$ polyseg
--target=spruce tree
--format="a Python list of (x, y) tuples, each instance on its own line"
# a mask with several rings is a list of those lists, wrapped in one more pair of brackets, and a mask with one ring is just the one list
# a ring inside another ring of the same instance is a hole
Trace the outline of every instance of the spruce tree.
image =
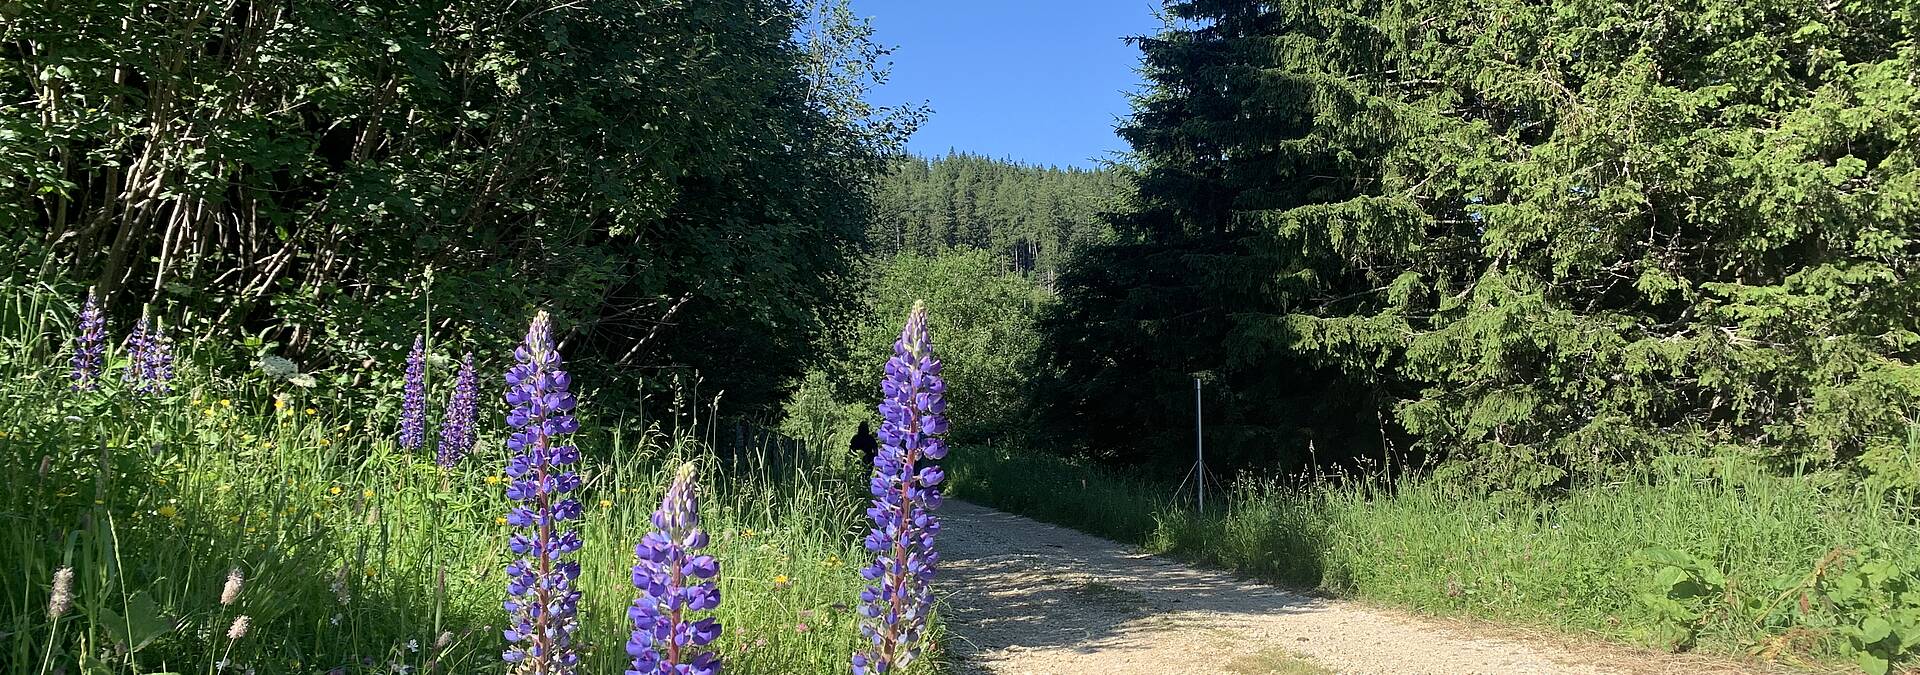
[(1920, 385), (1914, 368), (1915, 227), (1920, 227), (1920, 169), (1916, 169), (1920, 9), (1892, 0), (1820, 4), (1765, 1), (1590, 3), (1191, 0), (1166, 3), (1171, 27), (1140, 42), (1150, 85), (1123, 131), (1137, 160), (1135, 213), (1115, 223), (1123, 243), (1096, 251), (1064, 280), (1067, 309), (1055, 335), (1058, 373), (1135, 388), (1142, 401), (1047, 399), (1049, 409), (1078, 429), (1125, 428), (1106, 446), (1149, 455), (1176, 450), (1192, 401), (1156, 393), (1197, 371), (1217, 381), (1209, 443), (1246, 462), (1297, 463), (1311, 439), (1324, 457), (1424, 450), (1447, 458), (1446, 470), (1487, 488), (1535, 490), (1659, 452), (1732, 453), (1787, 463), (1864, 461), (1870, 471), (1893, 472)]

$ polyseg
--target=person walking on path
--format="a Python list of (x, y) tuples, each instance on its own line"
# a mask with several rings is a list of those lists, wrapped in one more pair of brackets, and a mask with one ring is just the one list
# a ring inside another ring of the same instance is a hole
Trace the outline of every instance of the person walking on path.
[(878, 443), (870, 429), (868, 422), (862, 421), (850, 441), (850, 449), (860, 455), (864, 467), (871, 471), (877, 454)]

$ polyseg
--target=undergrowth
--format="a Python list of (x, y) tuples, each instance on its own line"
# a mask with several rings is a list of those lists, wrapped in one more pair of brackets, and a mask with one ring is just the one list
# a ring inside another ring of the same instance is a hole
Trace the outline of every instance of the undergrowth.
[[(500, 413), (482, 414), (482, 442), (476, 453), (451, 471), (434, 465), (430, 451), (398, 451), (391, 414), (340, 408), (312, 390), (261, 375), (223, 376), (198, 366), (208, 355), (186, 358), (171, 395), (136, 398), (117, 383), (123, 355), (113, 352), (103, 391), (70, 392), (53, 335), (63, 334), (57, 322), (19, 319), (59, 315), (23, 294), (0, 314), (14, 319), (0, 344), (0, 568), (0, 673), (132, 673), (506, 673), (501, 657), (507, 535)], [(710, 553), (721, 560), (720, 648), (729, 673), (842, 673), (862, 640), (856, 629), (864, 486), (859, 469), (841, 457), (716, 457), (710, 445), (649, 420), (598, 418), (591, 392), (581, 405), (585, 518), (582, 522), (582, 673), (619, 673), (627, 667), (632, 554), (673, 468), (686, 459), (708, 466), (702, 519), (713, 536)], [(70, 608), (48, 612), (56, 571), (73, 568)], [(228, 577), (236, 571), (243, 582), (231, 604), (221, 602)], [(481, 390), (498, 397), (497, 371)]]
[(955, 496), (1261, 578), (1442, 615), (1463, 615), (1585, 632), (1655, 648), (1749, 654), (1790, 663), (1852, 661), (1870, 673), (1912, 662), (1920, 627), (1920, 526), (1904, 501), (1839, 475), (1777, 476), (1733, 460), (1666, 457), (1623, 479), (1580, 486), (1553, 500), (1515, 500), (1462, 490), (1429, 478), (1409, 475), (1312, 481), (1241, 480), (1202, 515), (1173, 498), (1174, 486), (1098, 466), (1039, 453), (969, 448), (949, 463)]

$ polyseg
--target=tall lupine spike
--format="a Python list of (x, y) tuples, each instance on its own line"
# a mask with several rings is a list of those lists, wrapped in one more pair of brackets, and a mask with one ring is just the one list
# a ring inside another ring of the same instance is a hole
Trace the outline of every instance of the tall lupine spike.
[(869, 488), (874, 497), (867, 513), (876, 523), (865, 539), (865, 547), (876, 554), (877, 560), (860, 572), (871, 584), (861, 594), (862, 633), (872, 642), (872, 648), (853, 655), (852, 664), (855, 675), (895, 673), (918, 657), (932, 603), (930, 585), (939, 559), (933, 543), (940, 526), (931, 512), (940, 506), (943, 471), (931, 463), (946, 456), (945, 441), (939, 436), (947, 431), (941, 361), (934, 354), (924, 303), (916, 302), (886, 367), (879, 410), (884, 420), (878, 432), (880, 446)]
[(561, 558), (580, 549), (582, 540), (578, 532), (560, 529), (583, 514), (579, 500), (565, 496), (580, 487), (580, 476), (566, 468), (580, 462), (580, 451), (566, 440), (579, 427), (570, 413), (575, 405), (568, 376), (552, 340), (550, 319), (544, 311), (537, 314), (522, 345), (514, 351), (517, 363), (507, 374), (508, 425), (515, 429), (505, 444), (513, 454), (507, 466), (507, 496), (518, 504), (507, 513), (508, 524), (526, 530), (510, 537), (509, 547), (519, 558), (507, 565), (508, 597), (503, 605), (510, 618), (504, 634), (509, 646), (503, 655), (514, 673), (528, 675), (565, 675), (574, 673), (579, 660), (571, 639), (578, 628), (577, 605), (581, 594), (573, 586), (580, 572), (579, 564)]
[(165, 394), (172, 392), (170, 382), (173, 376), (173, 341), (157, 323), (150, 333), (144, 368), (145, 380), (137, 387), (138, 391)]
[(90, 290), (78, 318), (78, 331), (71, 363), (72, 389), (78, 391), (90, 391), (98, 388), (104, 364), (105, 338), (103, 316), (94, 293)]
[(425, 354), (423, 336), (417, 336), (412, 349), (408, 357), (404, 380), (400, 436), (400, 446), (407, 449), (418, 449), (424, 445), (426, 413), (425, 408)]
[(172, 376), (172, 344), (161, 329), (147, 317), (142, 317), (128, 340), (129, 365), (122, 379), (133, 384), (134, 392), (164, 394), (171, 392), (169, 381)]
[(477, 418), (477, 385), (473, 354), (468, 352), (457, 375), (453, 392), (440, 428), (436, 461), (442, 468), (451, 468), (472, 449), (476, 440), (475, 426)]
[(147, 354), (151, 347), (151, 338), (149, 332), (149, 319), (143, 315), (127, 339), (128, 368), (122, 373), (122, 382), (137, 384), (146, 380), (146, 368)]
[(625, 675), (715, 675), (721, 671), (721, 658), (708, 647), (722, 632), (722, 627), (713, 616), (690, 622), (691, 613), (711, 611), (721, 603), (716, 581), (718, 563), (713, 557), (696, 553), (708, 544), (708, 534), (699, 527), (694, 464), (686, 463), (678, 471), (652, 521), (655, 528), (636, 547), (637, 563), (632, 571), (632, 582), (642, 592), (628, 612), (635, 628), (626, 649), (635, 660)]

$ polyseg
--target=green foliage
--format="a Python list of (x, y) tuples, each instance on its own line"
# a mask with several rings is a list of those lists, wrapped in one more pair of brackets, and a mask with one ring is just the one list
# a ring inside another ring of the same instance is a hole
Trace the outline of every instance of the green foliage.
[(885, 258), (909, 252), (932, 257), (952, 248), (991, 251), (1004, 267), (1051, 284), (1062, 261), (1077, 249), (1109, 240), (1113, 233), (1104, 218), (1122, 205), (1127, 190), (1122, 174), (1116, 171), (1032, 166), (965, 153), (952, 153), (938, 158), (905, 157), (894, 160), (889, 173), (880, 180), (875, 193), (875, 216), (866, 235), (875, 252)]
[(100, 0), (9, 0), (0, 6), (0, 224), (0, 276), (97, 283), (124, 317), (147, 302), (206, 336), (242, 328), (319, 367), (383, 359), (422, 328), (430, 300), (437, 329), (501, 345), (536, 304), (554, 313), (588, 370), (633, 375), (693, 368), (744, 411), (770, 406), (821, 333), (823, 318), (850, 300), (844, 281), (868, 220), (868, 186), (918, 117), (857, 100), (886, 70), (868, 29), (822, 2), (799, 7), (787, 0), (620, 0), (532, 5), (501, 0), (406, 0), (251, 2), (176, 0), (129, 5)]
[[(816, 369), (809, 371), (797, 386), (785, 406), (780, 431), (787, 436), (802, 441), (811, 447), (835, 453), (850, 447), (849, 443), (862, 421), (872, 423), (876, 416), (872, 406), (864, 403), (846, 403), (835, 397), (834, 390), (826, 372)], [(847, 464), (856, 464), (862, 459), (849, 454)]]
[(1885, 675), (1893, 665), (1920, 655), (1920, 568), (1877, 543), (1860, 550), (1837, 548), (1821, 559), (1812, 572), (1800, 578), (1784, 577), (1774, 585), (1782, 592), (1770, 608), (1774, 610), (1767, 618), (1775, 625), (1804, 627), (1843, 637), (1841, 648), (1857, 664), (1871, 675)]
[(1004, 271), (993, 255), (984, 251), (954, 251), (931, 258), (909, 253), (894, 258), (879, 270), (866, 291), (866, 310), (861, 319), (848, 356), (837, 368), (839, 390), (860, 395), (856, 400), (877, 399), (877, 380), (871, 365), (889, 358), (905, 317), (915, 300), (925, 300), (937, 352), (943, 362), (952, 438), (967, 441), (1020, 430), (1024, 423), (1021, 406), (1040, 343), (1035, 321), (1053, 299), (1050, 294), (1020, 276)]
[(1287, 480), (1242, 479), (1223, 492), (1202, 516), (1174, 497), (1179, 472), (1155, 476), (1045, 453), (1001, 448), (968, 448), (947, 462), (955, 496), (1253, 576), (1422, 611), (1552, 627), (1663, 648), (1751, 654), (1770, 660), (1867, 662), (1863, 653), (1898, 664), (1912, 661), (1920, 525), (1881, 492), (1839, 473), (1780, 478), (1746, 461), (1684, 459), (1651, 463), (1614, 480), (1578, 482), (1551, 503), (1507, 499), (1428, 476), (1322, 476), (1309, 488)]
[[(0, 550), (10, 570), (0, 577), (0, 671), (93, 674), (240, 672), (367, 675), (403, 671), (501, 675), (501, 570), (507, 561), (501, 417), (482, 416), (480, 449), (461, 466), (443, 471), (426, 455), (399, 451), (385, 432), (392, 415), (314, 400), (307, 390), (253, 376), (233, 380), (192, 361), (182, 363), (176, 395), (147, 399), (130, 398), (112, 375), (102, 393), (68, 392), (60, 354), (35, 354), (43, 340), (15, 322), (0, 331), (0, 396), (11, 408), (0, 429)], [(730, 672), (774, 674), (839, 672), (861, 640), (850, 604), (863, 584), (856, 567), (865, 553), (855, 536), (865, 493), (858, 477), (830, 457), (806, 456), (779, 473), (723, 460), (683, 431), (595, 414), (599, 395), (585, 390), (580, 444), (585, 452), (581, 563), (583, 672), (612, 673), (626, 668), (632, 550), (674, 467), (689, 458), (703, 465), (703, 522), (713, 536), (712, 553), (724, 562), (721, 646)], [(47, 615), (54, 574), (67, 565), (75, 570), (72, 609), (57, 619)], [(228, 572), (238, 568), (246, 581), (234, 605), (219, 601)], [(33, 318), (30, 303), (0, 306), (0, 318)], [(242, 614), (251, 620), (247, 635), (229, 639), (231, 623)], [(735, 457), (754, 456), (754, 448), (734, 448)]]
[(1635, 555), (1645, 566), (1651, 568), (1651, 591), (1638, 594), (1636, 599), (1653, 612), (1659, 623), (1650, 633), (1653, 640), (1675, 650), (1691, 649), (1696, 642), (1698, 631), (1708, 618), (1708, 613), (1718, 601), (1724, 600), (1726, 577), (1717, 567), (1686, 552), (1659, 548), (1647, 548)]
[(1194, 372), (1216, 378), (1214, 444), (1235, 462), (1297, 467), (1310, 440), (1325, 458), (1410, 451), (1451, 458), (1454, 475), (1481, 488), (1535, 492), (1667, 450), (1764, 458), (1778, 465), (1896, 465), (1920, 388), (1915, 372), (1915, 228), (1920, 225), (1920, 108), (1914, 5), (1890, 0), (1825, 5), (1764, 0), (1598, 3), (1170, 0), (1168, 29), (1140, 41), (1149, 87), (1121, 132), (1133, 145), (1137, 190), (1131, 214), (1116, 221), (1120, 245), (1094, 250), (1062, 280), (1063, 318), (1054, 341), (1064, 379), (1046, 398), (1067, 438), (1136, 462), (1172, 452), (1188, 405), (1169, 393)]

